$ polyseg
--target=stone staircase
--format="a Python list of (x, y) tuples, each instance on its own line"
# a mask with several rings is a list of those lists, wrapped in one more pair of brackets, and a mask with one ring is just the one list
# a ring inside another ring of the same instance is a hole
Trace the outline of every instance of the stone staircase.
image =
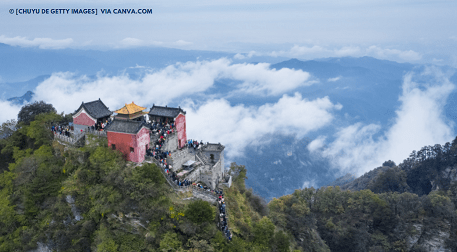
[(211, 161), (204, 155), (203, 155), (201, 151), (197, 151), (199, 152), (196, 152), (196, 156), (199, 161), (204, 165), (210, 165), (211, 163)]
[(210, 202), (216, 202), (217, 198), (216, 194), (214, 192), (208, 191), (205, 190), (192, 185), (186, 186), (178, 186), (168, 175), (161, 166), (159, 162), (153, 158), (149, 157), (148, 156), (148, 160), (145, 162), (152, 163), (153, 163), (157, 165), (161, 171), (162, 174), (166, 180), (169, 185), (176, 191), (183, 192), (187, 191), (191, 191), (194, 197)]

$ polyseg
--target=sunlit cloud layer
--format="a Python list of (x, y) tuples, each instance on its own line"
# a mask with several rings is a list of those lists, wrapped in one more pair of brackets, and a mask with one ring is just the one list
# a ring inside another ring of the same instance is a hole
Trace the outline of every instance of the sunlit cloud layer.
[(249, 107), (242, 105), (233, 106), (227, 101), (223, 99), (211, 100), (199, 105), (190, 101), (185, 107), (187, 112), (188, 130), (188, 137), (199, 140), (214, 142), (220, 142), (228, 146), (226, 154), (230, 158), (243, 155), (244, 148), (249, 145), (256, 145), (264, 135), (276, 133), (296, 135), (300, 138), (310, 132), (329, 125), (334, 118), (333, 112), (341, 109), (342, 105), (332, 103), (328, 97), (311, 100), (302, 97), (298, 92), (293, 96), (284, 95), (276, 103), (263, 105), (259, 107)]
[[(436, 68), (427, 68), (422, 74), (409, 73), (404, 77), (402, 94), (398, 99), (403, 103), (396, 112), (395, 123), (382, 134), (383, 128), (377, 124), (364, 125), (363, 123), (357, 123), (341, 129), (336, 134), (336, 140), (324, 146), (325, 138), (321, 137), (315, 140), (308, 145), (309, 150), (332, 159), (335, 166), (345, 172), (354, 172), (359, 175), (381, 165), (384, 161), (393, 160), (398, 164), (408, 157), (413, 150), (417, 150), (427, 145), (443, 144), (454, 139), (454, 124), (446, 119), (443, 115), (443, 108), (450, 93), (455, 89), (455, 85), (449, 81), (448, 77)], [(414, 77), (429, 77), (427, 82), (416, 82)]]
[[(114, 76), (98, 76), (92, 79), (85, 76), (76, 76), (71, 73), (56, 73), (38, 85), (35, 91), (35, 99), (45, 101), (54, 105), (58, 111), (73, 112), (82, 101), (87, 102), (100, 98), (111, 110), (115, 110), (132, 101), (142, 106), (150, 106), (154, 104), (164, 105), (176, 100), (206, 91), (214, 85), (215, 80), (222, 78), (227, 78), (239, 81), (237, 88), (240, 92), (254, 94), (275, 95), (282, 94), (304, 85), (311, 85), (308, 81), (310, 74), (300, 70), (284, 69), (278, 70), (269, 68), (269, 64), (262, 63), (256, 64), (231, 64), (230, 60), (223, 58), (218, 60), (178, 63), (157, 71), (149, 72), (138, 80), (133, 80), (126, 75)], [(341, 109), (342, 105), (332, 103), (328, 97), (309, 101), (298, 93), (293, 96), (282, 95), (276, 103), (263, 105), (258, 107), (246, 107), (242, 105), (232, 105), (223, 98), (199, 101), (189, 98), (180, 104), (187, 110), (189, 137), (209, 141), (222, 142), (230, 147), (228, 153), (232, 157), (240, 154), (246, 146), (253, 143), (264, 135), (287, 128), (287, 133), (302, 135), (326, 125), (333, 119), (332, 111)]]
[(59, 111), (72, 112), (76, 109), (75, 104), (79, 104), (83, 101), (86, 102), (100, 98), (109, 106), (114, 109), (132, 101), (145, 105), (160, 104), (167, 104), (179, 97), (203, 92), (214, 85), (215, 80), (222, 78), (228, 78), (239, 81), (239, 90), (254, 94), (277, 95), (304, 85), (311, 85), (307, 81), (310, 75), (300, 70), (283, 69), (279, 70), (269, 69), (269, 64), (231, 64), (230, 60), (223, 58), (218, 60), (181, 63), (169, 66), (158, 71), (148, 72), (140, 80), (133, 80), (126, 75), (114, 76), (99, 76), (95, 79), (90, 79), (85, 76), (76, 76), (71, 73), (55, 73), (39, 85), (35, 91), (35, 99), (43, 100), (53, 104)]

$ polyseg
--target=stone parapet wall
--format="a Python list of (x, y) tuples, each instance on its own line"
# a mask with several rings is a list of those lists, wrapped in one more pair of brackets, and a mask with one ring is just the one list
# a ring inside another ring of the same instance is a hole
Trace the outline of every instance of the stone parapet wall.
[(173, 168), (172, 170), (174, 171), (181, 168), (183, 164), (189, 160), (196, 161), (195, 156), (193, 153), (189, 153), (187, 149), (181, 149), (183, 150), (176, 151), (171, 153), (171, 158), (172, 162), (170, 162)]

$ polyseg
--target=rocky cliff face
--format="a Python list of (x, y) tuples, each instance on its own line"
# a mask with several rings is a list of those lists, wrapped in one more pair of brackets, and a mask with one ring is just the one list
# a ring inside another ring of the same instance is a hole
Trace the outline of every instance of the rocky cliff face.
[(416, 251), (420, 249), (427, 251), (439, 252), (451, 252), (451, 249), (447, 249), (445, 246), (446, 241), (450, 235), (451, 227), (450, 222), (446, 220), (440, 221), (439, 225), (433, 224), (433, 226), (428, 222), (435, 221), (428, 218), (424, 218), (418, 222), (409, 224), (411, 234), (406, 237), (406, 244), (409, 251)]
[(448, 189), (452, 183), (457, 182), (457, 165), (452, 166), (454, 167), (449, 167), (445, 168), (442, 172), (438, 174), (434, 180), (430, 181), (430, 182), (432, 186), (432, 190)]

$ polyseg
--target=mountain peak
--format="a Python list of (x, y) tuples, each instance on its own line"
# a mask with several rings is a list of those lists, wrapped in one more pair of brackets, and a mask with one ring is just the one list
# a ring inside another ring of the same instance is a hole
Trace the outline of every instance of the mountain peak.
[(16, 97), (8, 98), (7, 101), (11, 101), (14, 104), (18, 105), (22, 105), (26, 103), (31, 101), (33, 97), (34, 93), (35, 92), (29, 91), (27, 91), (24, 95), (20, 97)]

